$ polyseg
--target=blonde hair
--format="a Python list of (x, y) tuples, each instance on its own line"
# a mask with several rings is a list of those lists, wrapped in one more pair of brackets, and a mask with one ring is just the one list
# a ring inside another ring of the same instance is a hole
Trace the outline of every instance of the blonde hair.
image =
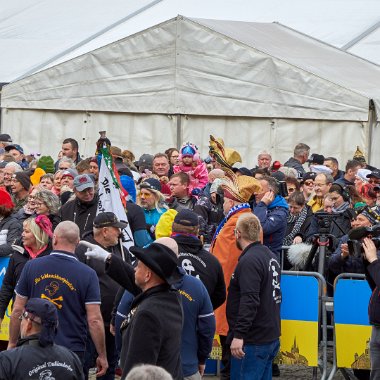
[(34, 217), (30, 217), (24, 221), (24, 224), (28, 226), (31, 232), (34, 236), (36, 240), (36, 245), (38, 250), (42, 249), (43, 247), (47, 245), (49, 241), (49, 237), (45, 231), (44, 231), (37, 225), (36, 220)]
[(260, 235), (261, 225), (259, 220), (254, 214), (250, 213), (245, 213), (239, 217), (236, 224), (236, 229), (238, 229), (241, 234), (241, 237), (246, 240), (251, 242), (255, 242), (260, 241)]

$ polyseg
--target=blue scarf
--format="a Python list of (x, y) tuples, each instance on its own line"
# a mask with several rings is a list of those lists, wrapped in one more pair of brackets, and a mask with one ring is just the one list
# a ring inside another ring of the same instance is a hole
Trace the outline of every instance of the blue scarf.
[(250, 206), (248, 203), (244, 203), (235, 206), (230, 209), (228, 213), (221, 222), (217, 228), (213, 237), (211, 245), (213, 245), (214, 242), (220, 232), (230, 217), (241, 210), (250, 208)]

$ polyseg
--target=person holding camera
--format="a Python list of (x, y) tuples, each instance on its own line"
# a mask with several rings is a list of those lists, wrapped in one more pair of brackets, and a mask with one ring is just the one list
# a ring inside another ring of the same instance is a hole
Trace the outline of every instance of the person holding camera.
[(371, 238), (367, 237), (363, 238), (364, 259), (365, 271), (367, 280), (372, 292), (368, 308), (369, 321), (372, 326), (372, 330), (370, 344), (371, 380), (375, 380), (380, 379), (380, 298), (379, 294), (380, 282), (380, 265), (379, 256), (380, 252), (376, 248), (375, 244)]
[[(349, 252), (348, 242), (350, 239), (349, 234), (345, 234), (340, 240), (337, 248), (329, 260), (329, 270), (334, 278), (341, 273), (364, 273), (365, 271), (362, 258), (355, 256)], [(380, 216), (374, 211), (365, 207), (351, 223), (352, 229), (363, 227), (371, 227), (379, 222)]]

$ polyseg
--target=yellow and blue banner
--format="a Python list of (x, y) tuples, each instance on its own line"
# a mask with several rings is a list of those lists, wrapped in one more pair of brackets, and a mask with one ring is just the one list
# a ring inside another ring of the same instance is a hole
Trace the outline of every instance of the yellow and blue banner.
[(371, 333), (371, 329), (368, 318), (368, 304), (371, 293), (369, 286), (366, 280), (349, 279), (339, 279), (335, 285), (334, 298), (334, 312), (335, 334), (335, 339), (337, 363), (338, 368), (370, 369), (369, 344)]
[(313, 276), (281, 275), (282, 302), (281, 307), (281, 345), (279, 354), (277, 360), (279, 364), (293, 365), (318, 366), (318, 331), (319, 301), (319, 282), (317, 278)]
[[(1, 325), (0, 332), (0, 340), (8, 341), (9, 333), (9, 319), (11, 311), (11, 302), (7, 310)], [(9, 257), (4, 257), (0, 258), (0, 287), (4, 278), (9, 261)]]

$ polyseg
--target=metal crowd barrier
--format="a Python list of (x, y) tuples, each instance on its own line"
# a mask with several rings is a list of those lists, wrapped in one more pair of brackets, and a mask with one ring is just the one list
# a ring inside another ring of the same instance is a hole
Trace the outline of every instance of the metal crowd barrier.
[[(300, 365), (313, 367), (313, 378), (317, 379), (317, 368), (319, 367), (322, 380), (327, 378), (327, 322), (326, 297), (326, 282), (323, 276), (317, 272), (306, 272), (282, 271), (281, 282), (282, 295), (281, 316), (281, 342), (280, 351), (278, 357), (278, 363), (288, 365)], [(322, 360), (319, 362), (319, 348), (320, 344), (322, 351)]]
[(334, 347), (333, 366), (328, 379), (329, 380), (333, 379), (337, 371), (341, 371), (343, 375), (346, 379), (351, 379), (346, 370), (347, 368), (354, 369), (370, 369), (369, 345), (371, 333), (371, 329), (368, 318), (368, 304), (371, 294), (371, 290), (363, 274), (359, 274), (343, 273), (336, 277), (334, 284)]

